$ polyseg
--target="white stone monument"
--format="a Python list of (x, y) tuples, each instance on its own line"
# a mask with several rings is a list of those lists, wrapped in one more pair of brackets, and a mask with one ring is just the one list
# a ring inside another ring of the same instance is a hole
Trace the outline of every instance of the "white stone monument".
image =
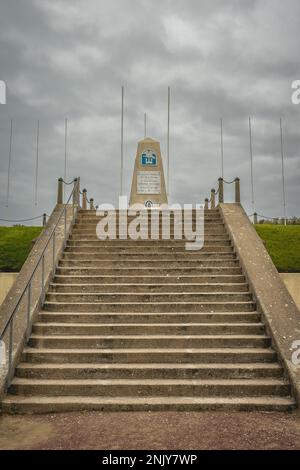
[(153, 207), (159, 208), (160, 205), (164, 204), (168, 204), (164, 175), (163, 166), (159, 142), (148, 137), (138, 142), (137, 152), (136, 156), (131, 189), (130, 201), (129, 206), (131, 206), (138, 203), (150, 208)]

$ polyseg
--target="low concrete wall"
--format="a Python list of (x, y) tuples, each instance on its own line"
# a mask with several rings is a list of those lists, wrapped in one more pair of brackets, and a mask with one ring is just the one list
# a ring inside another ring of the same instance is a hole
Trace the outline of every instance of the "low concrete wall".
[(280, 276), (292, 297), (296, 304), (299, 310), (300, 310), (300, 273), (280, 273)]
[(18, 273), (0, 273), (0, 305), (1, 305), (5, 298), (8, 292), (9, 291), (18, 275)]
[(252, 292), (257, 303), (257, 308), (262, 314), (268, 333), (271, 337), (273, 346), (279, 357), (291, 382), (293, 393), (300, 407), (300, 366), (292, 363), (292, 355), (296, 344), (300, 339), (300, 312), (288, 291), (269, 255), (262, 241), (258, 235), (244, 210), (240, 204), (220, 204), (219, 209), (227, 231), (233, 244)]
[[(60, 217), (63, 210), (63, 206), (58, 204), (53, 211), (46, 225), (41, 233), (17, 276), (16, 282), (12, 286), (9, 292), (0, 306), (0, 329), (1, 339), (5, 342), (6, 358), (5, 366), (0, 368), (0, 397), (5, 391), (8, 375), (8, 369), (9, 345), (12, 344), (12, 373), (15, 366), (18, 362), (26, 340), (26, 333), (30, 334), (31, 325), (35, 318), (43, 301), (43, 293), (46, 291), (52, 276), (53, 252), (53, 237), (48, 245), (48, 242), (54, 229), (55, 229), (55, 243), (54, 258), (56, 263), (63, 248), (65, 227), (64, 216)], [(72, 206), (67, 206), (66, 231), (67, 236), (71, 226), (73, 215)], [(39, 261), (44, 251), (44, 289), (42, 292), (42, 263)], [(28, 283), (31, 278), (31, 285), (30, 294), (29, 296)], [(9, 322), (13, 313), (14, 319), (13, 323)], [(12, 342), (10, 342), (10, 335), (12, 332)], [(30, 299), (30, 309), (28, 309), (29, 301)]]

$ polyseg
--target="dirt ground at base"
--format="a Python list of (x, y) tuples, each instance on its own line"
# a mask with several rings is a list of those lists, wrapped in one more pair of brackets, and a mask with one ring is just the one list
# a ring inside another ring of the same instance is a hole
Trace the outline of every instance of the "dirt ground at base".
[(253, 412), (98, 412), (71, 412), (67, 413), (38, 415), (0, 415), (0, 449), (94, 449), (125, 450), (129, 449), (166, 450), (178, 449), (182, 450), (197, 449), (300, 449), (300, 415), (293, 413)]

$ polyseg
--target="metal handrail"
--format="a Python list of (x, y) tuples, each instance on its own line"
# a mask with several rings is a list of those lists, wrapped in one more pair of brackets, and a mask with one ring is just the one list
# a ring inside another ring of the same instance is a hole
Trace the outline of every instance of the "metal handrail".
[[(74, 193), (78, 188), (79, 182), (79, 178), (74, 180), (74, 186), (72, 192), (71, 192), (67, 201), (62, 209), (45, 246), (34, 268), (34, 269), (15, 306), (1, 333), (0, 337), (2, 340), (4, 336), (9, 326), (10, 326), (8, 355), (9, 355), (8, 366), (8, 385), (10, 380), (12, 371), (12, 365), (13, 331), (13, 323), (15, 314), (26, 293), (28, 294), (27, 315), (27, 323), (25, 333), (26, 340), (29, 340), (29, 330), (31, 311), (31, 284), (33, 277), (42, 261), (42, 281), (41, 286), (42, 286), (40, 298), (42, 297), (44, 289), (44, 283), (45, 279), (44, 272), (44, 259), (46, 250), (49, 245), (51, 240), (53, 240), (52, 274), (55, 275), (55, 232), (64, 213), (64, 247), (66, 242), (66, 227), (67, 207)], [(73, 224), (76, 213), (74, 209), (74, 198), (73, 200), (72, 222)]]

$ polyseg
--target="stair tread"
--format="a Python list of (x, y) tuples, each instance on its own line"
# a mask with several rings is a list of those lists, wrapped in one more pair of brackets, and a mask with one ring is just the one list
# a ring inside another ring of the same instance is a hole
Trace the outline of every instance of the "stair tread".
[(75, 404), (97, 406), (106, 405), (150, 405), (162, 405), (160, 406), (169, 405), (212, 405), (210, 406), (219, 405), (246, 405), (250, 407), (259, 406), (263, 407), (266, 406), (270, 408), (276, 406), (283, 407), (287, 406), (296, 407), (296, 402), (291, 396), (268, 396), (268, 395), (257, 397), (229, 397), (225, 396), (195, 397), (190, 397), (170, 396), (166, 397), (160, 396), (136, 397), (124, 396), (117, 397), (63, 396), (59, 397), (55, 396), (34, 396), (12, 395), (8, 394), (3, 400), (3, 404), (25, 404), (38, 404), (51, 405), (60, 404), (64, 406)]
[[(199, 302), (193, 301), (188, 302), (186, 301), (182, 302), (178, 301), (172, 302), (171, 301), (167, 302), (155, 302), (147, 302), (147, 305), (182, 305), (180, 304), (189, 305), (191, 304), (208, 305), (214, 304), (219, 305), (237, 304), (244, 305), (255, 304), (255, 301), (203, 301)], [(116, 305), (114, 304), (123, 305), (145, 305), (145, 302), (100, 302), (102, 301), (96, 302), (68, 302), (48, 301), (48, 300), (44, 302), (44, 304), (71, 305), (93, 305), (97, 304), (106, 305)]]
[(157, 327), (161, 326), (168, 327), (172, 326), (177, 327), (188, 327), (197, 326), (202, 327), (209, 326), (214, 327), (233, 326), (243, 326), (262, 327), (265, 325), (260, 322), (245, 322), (221, 323), (211, 323), (207, 322), (203, 323), (196, 323), (190, 322), (186, 323), (182, 322), (169, 324), (171, 323), (107, 323), (103, 324), (99, 323), (78, 323), (80, 322), (75, 323), (69, 322), (70, 323), (58, 322), (35, 322), (34, 325), (37, 326), (48, 327), (48, 326), (77, 327), (96, 327), (100, 326), (111, 327), (126, 327), (130, 326), (134, 327), (137, 326), (141, 326), (145, 328), (149, 326), (152, 327)]
[(46, 379), (24, 378), (14, 377), (11, 383), (17, 385), (25, 384), (30, 385), (34, 384), (39, 385), (87, 385), (85, 386), (94, 385), (171, 385), (217, 385), (233, 385), (237, 386), (258, 385), (289, 385), (289, 382), (283, 378), (267, 378), (235, 379), (191, 379), (193, 378), (185, 379), (163, 379), (159, 378), (151, 379), (85, 379)]
[(227, 292), (211, 292), (207, 291), (199, 292), (191, 292), (187, 291), (179, 292), (81, 292), (49, 292), (50, 294), (61, 295), (86, 295), (84, 294), (93, 295), (124, 295), (133, 296), (152, 295), (161, 296), (178, 294), (176, 295), (209, 295), (213, 296), (214, 295), (219, 296), (231, 294), (233, 295), (240, 294), (250, 295), (252, 293), (248, 291), (235, 292), (237, 291)]
[(182, 339), (186, 338), (205, 339), (218, 339), (229, 338), (233, 339), (242, 338), (257, 339), (255, 338), (263, 339), (261, 338), (267, 339), (271, 338), (267, 335), (262, 333), (263, 334), (237, 334), (223, 334), (215, 335), (211, 334), (203, 335), (171, 335), (157, 334), (123, 335), (116, 334), (114, 335), (49, 335), (44, 335), (32, 334), (30, 338), (39, 339), (77, 339), (93, 339), (97, 338), (102, 339), (148, 339), (172, 339), (177, 338)]
[(63, 353), (70, 354), (68, 353), (85, 354), (83, 353), (91, 354), (95, 353), (108, 354), (124, 353), (128, 354), (141, 353), (165, 353), (169, 354), (176, 353), (210, 353), (218, 353), (223, 354), (228, 353), (237, 355), (242, 354), (260, 353), (263, 354), (274, 354), (274, 350), (268, 347), (264, 348), (255, 347), (255, 348), (189, 348), (160, 348), (162, 347), (154, 348), (151, 347), (147, 348), (103, 348), (99, 349), (93, 348), (52, 348), (48, 348), (40, 347), (36, 348), (32, 347), (24, 347), (24, 353)]
[[(112, 283), (110, 284), (106, 283), (105, 286), (113, 286), (118, 287), (126, 286), (139, 287), (143, 286), (147, 287), (168, 286), (173, 286), (177, 288), (181, 286), (187, 286), (185, 284), (175, 283), (164, 283), (160, 284), (154, 283), (156, 284), (146, 283)], [(229, 286), (244, 286), (249, 285), (245, 282), (241, 282), (239, 283), (189, 283), (188, 286)], [(57, 283), (50, 283), (50, 286), (55, 287), (60, 287), (62, 286), (66, 287), (83, 286), (83, 283), (63, 283), (65, 284)], [(93, 286), (103, 286), (103, 283), (91, 283), (87, 284), (84, 284), (84, 287)], [(244, 292), (249, 293), (248, 290)], [(85, 276), (88, 277), (90, 276)]]
[(184, 370), (189, 369), (205, 369), (209, 370), (214, 369), (228, 369), (233, 370), (242, 368), (250, 370), (255, 369), (267, 369), (282, 370), (282, 367), (277, 363), (237, 363), (233, 364), (219, 363), (157, 363), (108, 363), (106, 364), (100, 363), (36, 363), (21, 362), (18, 366), (19, 369), (55, 369), (53, 370), (62, 369), (102, 369), (106, 370), (115, 369), (163, 369), (161, 370), (170, 369), (180, 369)]

